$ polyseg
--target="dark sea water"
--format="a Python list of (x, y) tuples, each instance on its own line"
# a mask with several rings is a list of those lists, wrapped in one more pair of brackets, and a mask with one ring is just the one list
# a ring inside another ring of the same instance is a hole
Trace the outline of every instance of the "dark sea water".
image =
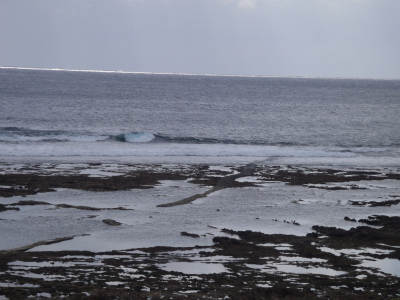
[(172, 157), (176, 161), (194, 162), (219, 161), (256, 161), (268, 163), (307, 163), (400, 166), (400, 80), (257, 77), (190, 75), (67, 71), (0, 68), (0, 160), (30, 159), (101, 160), (125, 159), (136, 162), (169, 161)]

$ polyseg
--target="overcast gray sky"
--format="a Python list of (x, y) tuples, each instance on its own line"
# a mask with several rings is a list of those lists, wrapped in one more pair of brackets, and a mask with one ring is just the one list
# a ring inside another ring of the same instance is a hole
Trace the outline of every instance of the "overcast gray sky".
[(0, 66), (59, 68), (153, 72), (294, 76), (350, 77), (377, 78), (400, 78), (400, 0), (0, 0)]

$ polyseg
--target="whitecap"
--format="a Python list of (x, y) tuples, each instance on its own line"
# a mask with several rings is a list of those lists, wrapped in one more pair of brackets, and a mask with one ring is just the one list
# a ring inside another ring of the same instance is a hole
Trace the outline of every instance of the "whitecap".
[(146, 143), (151, 141), (155, 139), (155, 135), (149, 132), (131, 132), (133, 133), (128, 133), (124, 134), (124, 138), (126, 142), (135, 143)]

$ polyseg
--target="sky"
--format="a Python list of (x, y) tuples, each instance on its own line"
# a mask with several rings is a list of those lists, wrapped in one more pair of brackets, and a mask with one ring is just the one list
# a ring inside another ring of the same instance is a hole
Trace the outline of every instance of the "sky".
[(117, 70), (135, 72), (285, 76), (326, 77), (387, 78), (400, 79), (400, 0), (0, 0), (0, 66), (102, 70)]

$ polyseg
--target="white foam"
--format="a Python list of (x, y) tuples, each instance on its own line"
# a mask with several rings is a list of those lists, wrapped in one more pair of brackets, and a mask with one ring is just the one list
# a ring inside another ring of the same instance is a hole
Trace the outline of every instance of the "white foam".
[(357, 154), (350, 152), (335, 151), (328, 149), (308, 147), (285, 147), (253, 145), (215, 144), (193, 144), (171, 143), (145, 143), (154, 138), (152, 133), (144, 133), (140, 134), (126, 134), (126, 139), (133, 143), (117, 143), (113, 142), (91, 143), (70, 142), (48, 143), (40, 142), (27, 145), (21, 144), (0, 144), (0, 153), (4, 156), (46, 156), (132, 156), (139, 157), (178, 156), (182, 157), (187, 156), (214, 157), (235, 156), (258, 157), (262, 158), (273, 157), (286, 157), (309, 158), (355, 158)]
[(128, 133), (124, 134), (124, 137), (126, 142), (135, 143), (146, 143), (151, 141), (155, 139), (155, 138), (154, 134), (147, 132), (142, 132), (138, 133)]

